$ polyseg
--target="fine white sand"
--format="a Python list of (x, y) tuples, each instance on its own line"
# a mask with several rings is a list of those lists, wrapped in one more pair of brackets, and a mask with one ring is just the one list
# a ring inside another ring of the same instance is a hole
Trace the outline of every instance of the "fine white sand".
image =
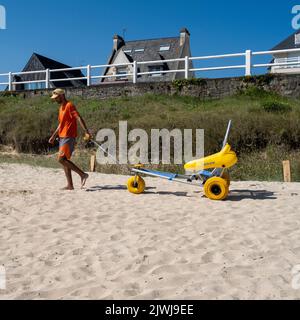
[[(146, 178), (148, 188), (146, 193), (138, 196), (128, 193), (125, 187), (128, 177), (113, 175), (92, 174), (86, 186), (94, 190), (58, 191), (66, 185), (63, 171), (18, 165), (0, 165), (0, 265), (6, 268), (6, 290), (0, 290), (0, 299), (288, 299), (300, 299), (300, 290), (293, 289), (292, 281), (300, 286), (300, 280), (292, 274), (293, 268), (300, 264), (300, 184), (292, 183), (233, 182), (228, 201), (214, 202), (204, 198), (200, 188), (156, 179)], [(79, 180), (76, 176), (75, 183), (79, 187)]]

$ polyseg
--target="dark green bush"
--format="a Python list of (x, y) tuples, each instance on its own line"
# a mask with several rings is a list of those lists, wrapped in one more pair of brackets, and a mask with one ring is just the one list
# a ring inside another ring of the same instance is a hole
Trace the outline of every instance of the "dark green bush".
[(191, 79), (181, 79), (175, 80), (172, 82), (172, 86), (177, 90), (180, 91), (185, 87), (190, 85), (201, 86), (208, 84), (206, 83), (208, 82), (204, 79), (200, 78), (193, 78)]
[(266, 98), (272, 96), (276, 97), (277, 95), (274, 93), (269, 92), (261, 88), (254, 85), (250, 85), (240, 89), (238, 95), (243, 97), (244, 96), (249, 97), (253, 99), (257, 99)]
[(292, 108), (288, 103), (282, 102), (275, 100), (269, 100), (271, 101), (266, 101), (262, 103), (262, 107), (264, 111), (272, 113), (286, 113), (291, 111), (292, 109)]
[(250, 76), (246, 76), (243, 78), (243, 82), (247, 84), (253, 84), (257, 86), (262, 87), (265, 85), (266, 85), (270, 84), (273, 79), (274, 79), (274, 75), (272, 74), (264, 74), (266, 75)]

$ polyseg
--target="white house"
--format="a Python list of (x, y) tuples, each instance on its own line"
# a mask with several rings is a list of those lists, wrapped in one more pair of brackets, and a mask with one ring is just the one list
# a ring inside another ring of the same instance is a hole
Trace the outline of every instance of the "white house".
[(282, 53), (278, 53), (274, 54), (274, 58), (273, 62), (278, 63), (294, 63), (284, 66), (277, 66), (271, 67), (270, 72), (273, 73), (284, 73), (295, 74), (300, 73), (300, 29), (293, 34), (281, 42), (272, 49), (273, 50), (297, 49), (299, 48), (299, 52)]
[[(161, 63), (149, 64), (144, 64), (138, 65), (137, 73), (152, 72), (157, 72), (156, 74), (144, 75), (139, 75), (137, 79), (138, 82), (145, 82), (170, 81), (184, 78), (185, 74), (181, 72), (169, 73), (163, 71), (172, 70), (184, 69), (184, 62), (167, 62), (163, 60), (183, 58), (186, 56), (191, 56), (190, 41), (190, 32), (184, 27), (180, 32), (179, 36), (166, 38), (150, 39), (130, 41), (126, 41), (118, 35), (115, 35), (113, 39), (113, 48), (112, 53), (108, 60), (108, 64), (132, 64), (127, 66), (110, 67), (104, 71), (103, 75), (108, 77), (102, 79), (102, 82), (129, 81), (132, 80), (132, 76), (127, 75), (133, 72), (132, 62), (161, 61)], [(188, 77), (193, 77), (194, 73), (190, 72)], [(190, 68), (194, 67), (193, 66), (192, 62), (190, 62)]]

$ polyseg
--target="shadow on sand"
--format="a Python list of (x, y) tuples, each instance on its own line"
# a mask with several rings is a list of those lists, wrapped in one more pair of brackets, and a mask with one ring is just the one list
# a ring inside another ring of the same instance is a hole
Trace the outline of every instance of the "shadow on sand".
[[(116, 186), (110, 185), (106, 185), (104, 186), (96, 186), (86, 189), (86, 192), (95, 192), (111, 190), (116, 190), (114, 191), (122, 190), (127, 191), (127, 187), (124, 185), (114, 185)], [(165, 195), (171, 195), (179, 197), (188, 197), (188, 193), (186, 192), (168, 192), (164, 191), (160, 192), (154, 192), (150, 190), (156, 190), (156, 188), (154, 187), (146, 187), (146, 191), (143, 193), (146, 195), (151, 195), (155, 194), (164, 196)]]
[[(245, 199), (260, 200), (276, 200), (277, 198), (274, 193), (266, 190), (231, 190), (229, 195), (226, 201), (240, 201)], [(159, 191), (155, 192), (150, 190), (157, 190), (153, 187), (147, 187), (144, 195), (157, 195), (166, 196), (170, 195), (178, 197), (190, 197), (187, 192), (177, 192)], [(124, 185), (107, 185), (103, 186), (96, 186), (86, 189), (86, 192), (95, 192), (111, 190), (117, 190), (115, 191), (122, 190), (127, 191), (127, 187)], [(195, 191), (194, 194), (203, 194), (203, 191)]]
[[(127, 192), (127, 187), (124, 185), (106, 185), (104, 186), (96, 186), (86, 189), (86, 192), (95, 192), (99, 191), (116, 190), (126, 190)], [(146, 190), (149, 190), (156, 189), (156, 188), (147, 187)]]
[[(188, 196), (188, 192), (173, 192), (163, 191), (159, 191), (157, 192), (145, 192), (145, 194), (149, 194), (147, 195), (154, 194), (164, 196), (170, 195), (178, 197), (191, 197), (189, 196)], [(153, 189), (155, 189), (154, 187)]]
[(96, 186), (86, 189), (86, 192), (93, 192), (109, 190), (127, 190), (127, 187), (123, 185), (117, 185), (113, 186), (111, 185), (108, 185), (104, 186)]
[(275, 192), (272, 192), (264, 190), (231, 190), (229, 195), (227, 199), (225, 200), (230, 201), (240, 201), (245, 199), (260, 200), (276, 200), (277, 198), (274, 193)]

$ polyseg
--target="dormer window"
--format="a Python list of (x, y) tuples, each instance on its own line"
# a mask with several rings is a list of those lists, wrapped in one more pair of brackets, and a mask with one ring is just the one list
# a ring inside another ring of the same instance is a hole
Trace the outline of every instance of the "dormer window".
[(132, 53), (132, 49), (126, 49), (128, 50), (123, 50), (124, 53), (131, 54)]
[(295, 35), (295, 45), (300, 45), (300, 33), (299, 33)]
[(143, 48), (138, 48), (134, 50), (136, 53), (142, 53), (146, 50)]
[(160, 48), (159, 52), (160, 50), (161, 52), (164, 51), (169, 51), (170, 49), (170, 45), (161, 45)]

